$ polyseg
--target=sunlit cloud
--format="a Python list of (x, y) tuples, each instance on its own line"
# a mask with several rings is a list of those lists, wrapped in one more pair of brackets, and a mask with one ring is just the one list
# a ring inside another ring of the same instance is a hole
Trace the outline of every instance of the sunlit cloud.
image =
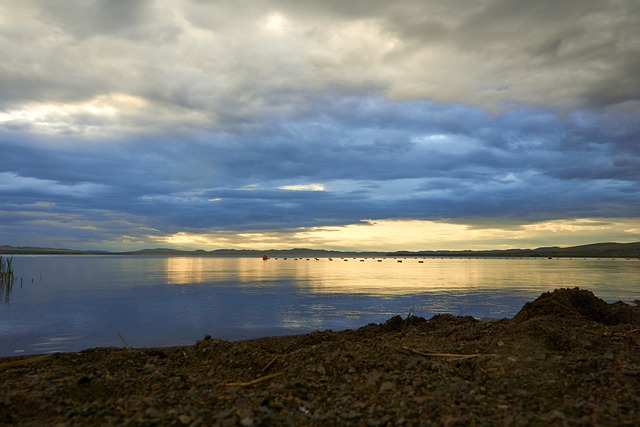
[(267, 250), (300, 247), (323, 248), (336, 250), (385, 251), (457, 250), (530, 249), (548, 245), (551, 231), (557, 246), (569, 246), (593, 243), (606, 240), (606, 236), (615, 236), (619, 242), (640, 241), (640, 233), (629, 226), (638, 225), (637, 221), (621, 219), (598, 220), (586, 218), (584, 219), (558, 220), (507, 227), (493, 226), (477, 227), (471, 222), (467, 224), (438, 221), (412, 220), (365, 220), (360, 223), (341, 226), (313, 227), (248, 233), (195, 233), (181, 232), (167, 236), (154, 236), (155, 241), (188, 249), (203, 247)]
[(320, 183), (313, 183), (311, 184), (288, 185), (278, 187), (278, 189), (290, 191), (324, 191), (325, 189), (324, 185)]
[(114, 94), (100, 95), (86, 102), (72, 103), (51, 102), (29, 103), (18, 109), (0, 112), (0, 123), (28, 124), (34, 131), (47, 133), (52, 132), (85, 131), (95, 128), (102, 128), (106, 122), (112, 122), (121, 115), (130, 114), (147, 106), (147, 102), (142, 98), (119, 93)]
[(572, 233), (591, 232), (609, 229), (612, 225), (611, 221), (600, 219), (587, 219), (559, 220), (548, 221), (522, 226), (526, 231), (537, 232), (566, 233)]
[(179, 232), (169, 235), (152, 235), (148, 236), (148, 242), (155, 244), (166, 245), (187, 250), (192, 250), (201, 248), (208, 249), (255, 249), (259, 250), (278, 249), (284, 248), (288, 244), (286, 233), (274, 232), (233, 233), (221, 231), (216, 233), (203, 233)]
[(39, 201), (41, 202), (35, 202), (30, 204), (26, 204), (23, 206), (28, 207), (46, 208), (55, 206), (56, 204), (53, 202)]
[(284, 33), (291, 24), (289, 20), (286, 16), (281, 13), (277, 12), (272, 12), (267, 15), (260, 21), (260, 25), (266, 30), (273, 33), (280, 34)]

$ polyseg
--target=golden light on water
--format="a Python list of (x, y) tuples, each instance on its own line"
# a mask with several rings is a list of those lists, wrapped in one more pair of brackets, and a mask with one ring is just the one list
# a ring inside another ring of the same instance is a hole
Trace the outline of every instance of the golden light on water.
[(460, 292), (465, 293), (482, 292), (490, 288), (498, 289), (511, 287), (515, 283), (520, 283), (520, 287), (541, 291), (574, 284), (578, 278), (589, 283), (600, 283), (606, 273), (599, 270), (603, 263), (616, 266), (617, 273), (633, 271), (637, 261), (620, 259), (595, 260), (591, 259), (501, 258), (405, 257), (360, 257), (327, 258), (299, 257), (262, 259), (258, 257), (168, 257), (164, 259), (165, 279), (168, 284), (183, 285), (217, 283), (224, 277), (224, 283), (233, 283), (249, 293), (274, 292), (282, 286), (291, 286), (302, 292), (317, 294), (408, 295), (425, 293)]

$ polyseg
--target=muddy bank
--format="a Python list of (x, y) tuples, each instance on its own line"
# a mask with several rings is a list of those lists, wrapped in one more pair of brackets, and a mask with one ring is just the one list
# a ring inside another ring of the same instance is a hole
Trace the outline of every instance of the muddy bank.
[(558, 289), (526, 304), (513, 319), (484, 322), (468, 317), (440, 315), (427, 320), (419, 317), (393, 318), (381, 325), (368, 325), (354, 331), (324, 331), (303, 335), (230, 342), (206, 337), (189, 347), (146, 349), (103, 348), (48, 356), (0, 359), (0, 425), (130, 425), (134, 426), (279, 425), (445, 425), (449, 426), (510, 425), (639, 425), (640, 417), (640, 307), (622, 303), (608, 304), (586, 290)]

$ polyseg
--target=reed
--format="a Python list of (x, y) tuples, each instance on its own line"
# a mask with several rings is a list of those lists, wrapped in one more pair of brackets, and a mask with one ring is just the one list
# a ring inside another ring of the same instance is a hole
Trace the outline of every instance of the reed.
[(13, 256), (5, 258), (0, 255), (0, 283), (4, 285), (10, 285), (14, 283), (15, 278), (12, 266)]
[(15, 279), (12, 266), (13, 258), (12, 256), (7, 258), (0, 256), (0, 298), (4, 303), (8, 303), (9, 301)]
[(407, 316), (404, 320), (402, 324), (401, 332), (402, 336), (406, 335), (413, 322), (414, 318), (413, 314), (415, 307), (413, 305)]

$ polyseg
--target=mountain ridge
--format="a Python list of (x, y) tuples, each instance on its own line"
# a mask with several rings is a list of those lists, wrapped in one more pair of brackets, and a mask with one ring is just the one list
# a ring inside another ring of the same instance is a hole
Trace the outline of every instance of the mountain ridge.
[(45, 255), (120, 255), (143, 256), (171, 256), (250, 257), (266, 255), (270, 257), (328, 257), (351, 256), (397, 256), (461, 257), (614, 257), (631, 258), (640, 257), (640, 242), (627, 243), (603, 242), (567, 247), (547, 246), (534, 249), (520, 249), (516, 248), (487, 250), (434, 250), (412, 251), (343, 251), (309, 248), (275, 249), (266, 250), (244, 249), (185, 250), (170, 248), (151, 248), (133, 251), (116, 252), (99, 250), (79, 250), (60, 248), (34, 247), (16, 247), (8, 245), (0, 246), (0, 255), (18, 255), (22, 254)]

